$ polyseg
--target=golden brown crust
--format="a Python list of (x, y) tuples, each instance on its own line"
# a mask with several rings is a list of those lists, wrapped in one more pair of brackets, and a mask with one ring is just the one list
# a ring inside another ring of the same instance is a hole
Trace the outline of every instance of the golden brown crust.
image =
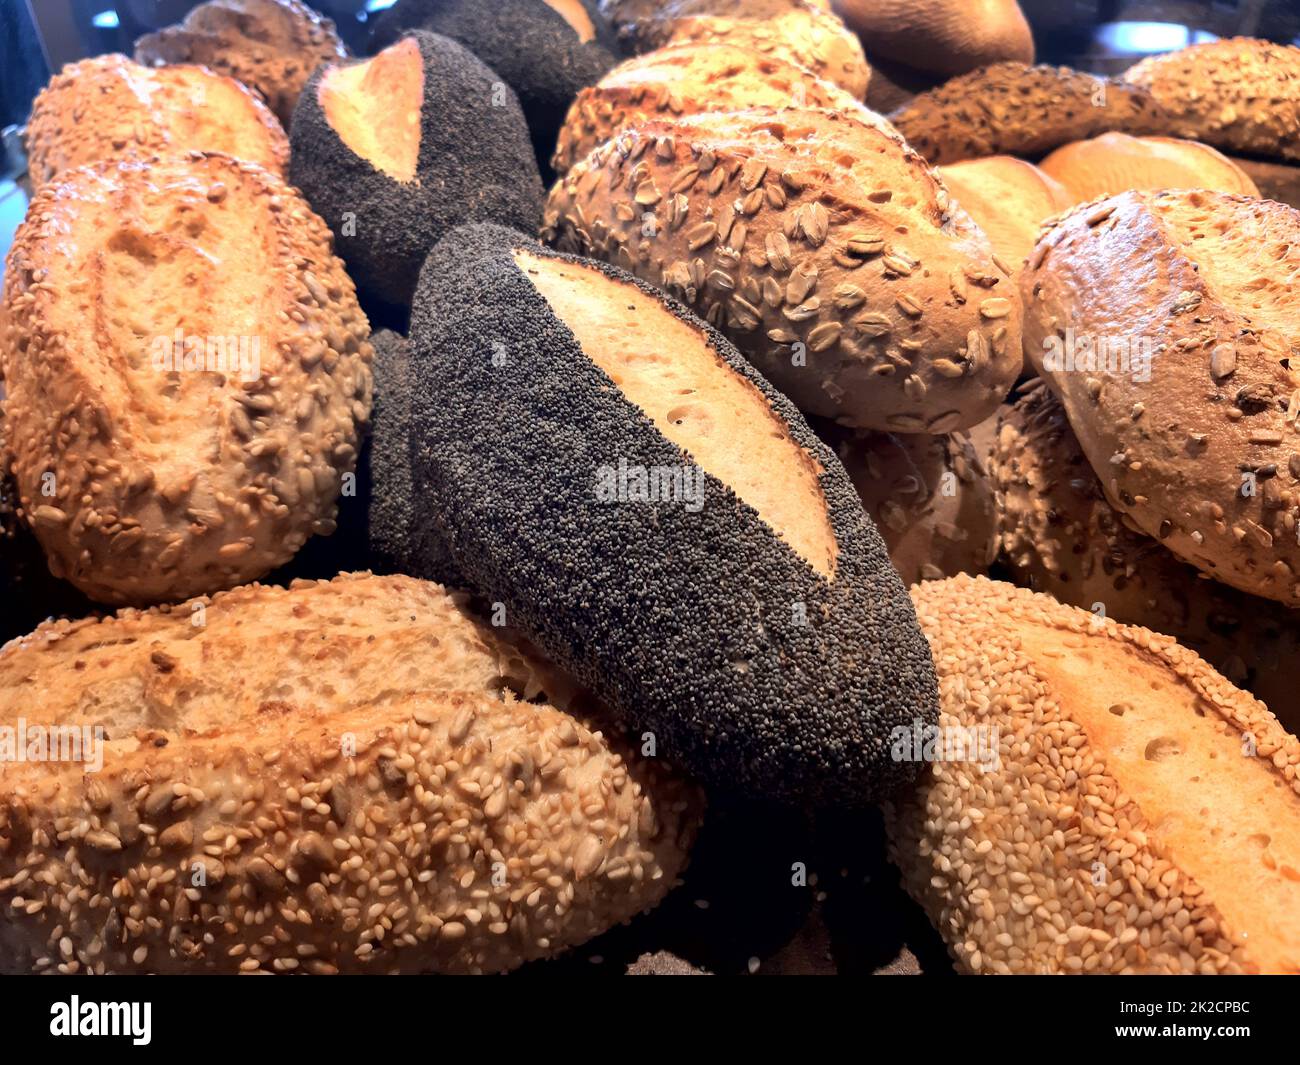
[(134, 46), (135, 61), (151, 66), (180, 63), (197, 63), (238, 80), (259, 93), (287, 130), (297, 99), (308, 78), (318, 64), (348, 56), (332, 22), (298, 0), (209, 0), (193, 8), (182, 22), (138, 38)]
[(953, 196), (986, 234), (1000, 258), (1017, 269), (1022, 266), (1037, 240), (1043, 221), (1077, 202), (1060, 182), (1031, 163), (1008, 156), (991, 156), (965, 161), (938, 168), (938, 172)]
[(197, 152), (188, 158), (106, 162), (68, 172), (37, 194), (13, 245), (5, 275), (2, 345), (9, 437), (22, 505), (56, 572), (99, 601), (142, 603), (179, 599), (253, 580), (290, 559), (309, 535), (333, 531), (337, 497), (352, 469), (371, 403), (369, 328), (325, 226), (295, 190), (252, 163)]
[(1147, 89), (1169, 114), (1172, 126), (1166, 132), (1202, 141), (1228, 151), (1300, 160), (1300, 48), (1252, 38), (1230, 38), (1194, 45), (1175, 52), (1148, 57), (1124, 72), (1123, 81)]
[(1020, 305), (1007, 271), (964, 211), (952, 204), (940, 180), (885, 122), (867, 111), (757, 110), (655, 120), (630, 128), (577, 164), (552, 190), (544, 216), (542, 236), (562, 249), (611, 261), (672, 292), (725, 331), (747, 357), (804, 410), (856, 427), (912, 432), (942, 432), (979, 422), (994, 411), (1018, 371)]
[(1195, 190), (1128, 193), (1075, 208), (1046, 230), (1020, 279), (1026, 302), (1025, 353), (1063, 401), (1069, 421), (1112, 503), (1146, 533), (1204, 572), (1239, 589), (1295, 606), (1300, 602), (1300, 451), (1296, 447), (1300, 394), (1287, 363), (1300, 341), (1294, 276), (1300, 268), (1300, 213), (1271, 201)]
[(914, 586), (912, 593), (941, 678), (941, 728), (995, 727), (998, 757), (980, 765), (935, 759), (918, 792), (885, 806), (891, 853), (907, 890), (924, 905), (961, 969), (974, 972), (1294, 972), (1300, 970), (1299, 862), (1300, 742), (1283, 731), (1265, 708), (1168, 637), (1110, 622), (1009, 585), (966, 576)]
[(998, 541), (993, 486), (984, 461), (964, 432), (936, 436), (892, 434), (842, 430), (829, 427), (822, 432), (847, 469), (867, 511), (884, 537), (893, 563), (905, 585), (966, 573), (985, 573), (996, 554)]
[(359, 574), (281, 589), (253, 586), (182, 605), (87, 623), (52, 625), (0, 652), (2, 718), (71, 725), (111, 724), (99, 773), (69, 762), (11, 764), (0, 779), (0, 967), (68, 972), (474, 972), (503, 970), (574, 945), (658, 902), (682, 868), (699, 809), (698, 795), (651, 760), (631, 758), (580, 718), (500, 692), (504, 680), (539, 675), (507, 635), (475, 623), (438, 585)]
[(668, 118), (707, 111), (721, 111), (755, 107), (804, 106), (831, 109), (855, 107), (857, 100), (839, 87), (779, 57), (726, 43), (673, 45), (630, 59), (610, 71), (598, 84), (582, 90), (570, 108), (560, 132), (552, 166), (560, 176), (592, 150), (625, 128), (659, 116)]
[(1016, 0), (835, 0), (833, 8), (861, 38), (872, 52), (935, 74), (956, 75), (1001, 61), (1034, 62), (1035, 51), (1031, 29)]
[(962, 75), (914, 98), (889, 116), (909, 143), (933, 165), (992, 155), (1008, 155), (1035, 158), (1061, 145), (1112, 130), (1139, 133), (1167, 132), (1167, 118), (1146, 89), (1062, 67), (1002, 62)]
[(1016, 582), (1064, 603), (1172, 636), (1204, 658), (1231, 682), (1259, 697), (1291, 732), (1300, 732), (1300, 697), (1291, 672), (1300, 657), (1300, 613), (1210, 580), (1131, 526), (1106, 500), (1102, 486), (1082, 452), (1060, 404), (1040, 378), (1024, 385), (1018, 399), (1000, 410), (992, 467), (996, 485), (1001, 551)]
[(144, 67), (120, 54), (106, 54), (67, 65), (35, 98), (26, 136), (30, 176), (34, 192), (64, 170), (109, 159), (163, 155), (180, 157), (190, 150), (221, 152), (261, 165), (282, 177), (287, 169), (289, 142), (278, 121), (258, 96), (236, 81), (199, 66), (181, 65), (158, 69)]
[(1213, 148), (1195, 141), (1164, 137), (1135, 137), (1122, 133), (1110, 132), (1089, 140), (1076, 142), (1058, 148), (1040, 163), (1041, 170), (1069, 189), (1072, 204), (1135, 189), (1201, 188), (1258, 197), (1259, 190), (1251, 179), (1233, 162)]

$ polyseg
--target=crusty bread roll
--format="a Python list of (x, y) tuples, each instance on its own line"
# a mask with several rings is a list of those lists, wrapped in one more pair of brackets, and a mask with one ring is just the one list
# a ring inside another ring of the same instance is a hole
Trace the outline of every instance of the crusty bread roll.
[(1259, 191), (1252, 180), (1233, 162), (1213, 148), (1195, 141), (1164, 137), (1134, 137), (1123, 133), (1109, 132), (1095, 138), (1062, 146), (1041, 161), (1041, 169), (1068, 189), (1075, 204), (1133, 189), (1200, 188), (1258, 197)]
[(1000, 258), (1015, 269), (1021, 267), (1037, 240), (1043, 221), (1077, 202), (1060, 182), (1031, 163), (1008, 156), (991, 156), (965, 161), (938, 168), (938, 172), (953, 196), (985, 233)]
[(1258, 160), (1229, 155), (1228, 158), (1246, 174), (1258, 188), (1260, 196), (1300, 208), (1300, 165)]
[(522, 695), (549, 683), (547, 671), (512, 644), (508, 633), (478, 624), (440, 587), (406, 578), (357, 575), (281, 588), (252, 586), (191, 603), (95, 621), (50, 624), (0, 651), (0, 705), (7, 725), (102, 727), (101, 765), (94, 773), (78, 762), (17, 762), (0, 777), (0, 967), (7, 971), (108, 972), (481, 972), (505, 970), (574, 945), (658, 902), (681, 871), (699, 812), (699, 797), (657, 761), (632, 755), (584, 719), (543, 704), (516, 702), (508, 683)]
[(1300, 694), (1293, 677), (1294, 662), (1300, 661), (1300, 612), (1241, 592), (1205, 576), (1166, 550), (1155, 540), (1128, 526), (1123, 515), (1107, 503), (1102, 485), (1081, 450), (1059, 401), (1038, 377), (1025, 385), (1018, 400), (1000, 410), (993, 462), (1002, 555), (1016, 583), (1125, 624), (1139, 625), (1169, 635), (1200, 655), (1233, 683), (1257, 696), (1293, 733), (1300, 733)]
[(1300, 741), (1286, 733), (1267, 710), (1169, 637), (1108, 621), (1009, 585), (964, 576), (915, 586), (912, 591), (941, 676), (941, 725), (933, 761), (918, 790), (885, 807), (892, 859), (900, 866), (903, 886), (924, 906), (961, 970), (978, 973), (1300, 973)]
[(652, 735), (660, 754), (722, 792), (802, 804), (857, 803), (910, 781), (913, 769), (888, 760), (880, 740), (894, 722), (933, 718), (932, 672), (904, 590), (842, 467), (789, 402), (742, 360), (733, 346), (662, 291), (604, 263), (560, 255), (513, 231), (492, 225), (458, 229), (433, 249), (422, 271), (411, 324), (412, 425), (417, 524), (436, 530), (466, 580), (554, 659), (608, 703), (638, 736)]
[(672, 44), (695, 43), (724, 43), (742, 47), (799, 65), (844, 89), (860, 101), (865, 96), (871, 73), (858, 38), (836, 16), (819, 4), (798, 0), (667, 0), (653, 15), (624, 25), (634, 51), (646, 51)]
[(458, 225), (472, 220), (494, 220), (532, 233), (536, 226), (544, 192), (520, 104), (498, 75), (458, 42), (433, 33), (415, 31), (371, 58), (318, 68), (302, 94), (291, 130), (290, 178), (334, 232), (336, 246), (362, 291), (392, 305), (407, 306), (424, 256), (443, 234)]
[(582, 90), (572, 104), (559, 134), (552, 165), (560, 176), (592, 150), (625, 128), (660, 115), (668, 118), (705, 111), (720, 111), (759, 107), (778, 108), (796, 106), (831, 109), (853, 109), (861, 104), (844, 90), (801, 67), (771, 55), (722, 43), (672, 45), (635, 57), (619, 65), (594, 86)]
[(1293, 445), (1300, 395), (1287, 363), (1300, 343), (1300, 302), (1293, 279), (1300, 268), (1300, 212), (1272, 201), (1198, 190), (1130, 192), (1075, 208), (1044, 233), (1020, 279), (1026, 302), (1025, 353), (1063, 401), (1069, 421), (1112, 503), (1146, 533), (1205, 573), (1244, 591), (1295, 606), (1300, 603), (1300, 461)]
[(300, 91), (318, 64), (347, 56), (347, 51), (336, 31), (334, 23), (298, 0), (207, 0), (193, 8), (182, 22), (139, 37), (133, 46), (136, 61), (149, 66), (195, 62), (232, 77), (260, 93), (282, 124), (288, 128)]
[(1031, 29), (1016, 0), (834, 0), (832, 7), (861, 38), (870, 51), (936, 75), (957, 75), (1001, 61), (1034, 62), (1035, 50)]
[(1171, 128), (1164, 131), (1202, 141), (1227, 151), (1300, 161), (1300, 47), (1276, 44), (1255, 38), (1230, 38), (1192, 45), (1184, 49), (1143, 59), (1123, 74), (1124, 82), (1147, 89), (1170, 116)]
[(1115, 129), (1137, 134), (1167, 132), (1167, 118), (1147, 89), (1062, 67), (1002, 62), (953, 78), (937, 88), (919, 95), (888, 116), (916, 151), (934, 165), (993, 155), (1008, 155), (1036, 158), (1061, 145)]
[(6, 384), (7, 437), (22, 505), (56, 572), (101, 602), (138, 604), (179, 599), (244, 583), (287, 561), (310, 535), (333, 531), (337, 496), (353, 467), (371, 403), (369, 327), (323, 224), (297, 192), (261, 167), (225, 156), (194, 153), (190, 157), (106, 162), (70, 171), (36, 195), (8, 258), (0, 323), (0, 364)]
[(985, 464), (964, 432), (936, 436), (877, 433), (819, 425), (815, 426), (844, 464), (867, 512), (884, 538), (890, 557), (905, 585), (966, 573), (985, 573), (997, 553), (998, 535), (993, 484)]
[(33, 192), (64, 170), (110, 158), (183, 155), (190, 150), (221, 152), (261, 165), (283, 177), (289, 157), (289, 142), (277, 119), (257, 95), (232, 78), (216, 74), (203, 67), (181, 65), (155, 69), (142, 66), (122, 55), (108, 53), (65, 66), (35, 98), (25, 138)]
[(1020, 305), (1008, 272), (966, 213), (953, 204), (936, 176), (887, 123), (866, 111), (754, 110), (653, 120), (631, 128), (587, 157), (552, 189), (544, 216), (543, 237), (564, 250), (609, 260), (678, 295), (731, 338), (751, 362), (806, 411), (855, 427), (908, 432), (943, 432), (973, 424), (992, 414), (1018, 372)]

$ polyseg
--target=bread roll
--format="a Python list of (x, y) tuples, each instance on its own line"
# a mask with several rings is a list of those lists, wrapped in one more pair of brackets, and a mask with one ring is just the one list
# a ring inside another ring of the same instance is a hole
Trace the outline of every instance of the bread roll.
[(653, 120), (631, 128), (578, 164), (552, 189), (544, 216), (543, 237), (561, 249), (608, 260), (676, 294), (730, 337), (752, 363), (806, 411), (855, 427), (908, 432), (944, 432), (976, 423), (993, 412), (1020, 369), (1019, 300), (987, 241), (930, 170), (885, 122), (866, 111), (756, 110)]
[(1163, 137), (1133, 137), (1122, 133), (1110, 132), (1093, 139), (1061, 146), (1041, 162), (1041, 169), (1069, 189), (1074, 204), (1133, 189), (1198, 188), (1255, 196), (1260, 194), (1253, 181), (1233, 162), (1211, 147), (1194, 141)]
[(773, 56), (723, 43), (677, 45), (659, 49), (620, 64), (594, 86), (583, 90), (571, 106), (559, 135), (552, 166), (561, 175), (590, 152), (629, 125), (637, 125), (659, 115), (667, 118), (704, 111), (734, 110), (755, 107), (806, 106), (816, 108), (852, 110), (862, 105), (847, 92), (804, 69)]
[(347, 56), (347, 51), (332, 22), (298, 0), (207, 0), (193, 8), (182, 22), (142, 36), (134, 44), (135, 61), (150, 66), (181, 63), (198, 63), (232, 77), (259, 93), (287, 129), (300, 92), (317, 64)]
[(933, 707), (930, 666), (901, 584), (842, 467), (788, 402), (745, 363), (731, 345), (662, 292), (605, 264), (560, 255), (500, 226), (458, 229), (435, 248), (423, 268), (411, 326), (416, 521), (437, 531), (466, 579), (548, 654), (613, 707), (637, 736), (652, 736), (659, 753), (721, 791), (797, 803), (854, 802), (908, 782), (912, 772), (882, 756), (881, 736), (895, 720), (929, 719)]
[(1001, 61), (1034, 62), (1035, 50), (1031, 29), (1016, 0), (834, 0), (833, 8), (853, 31), (859, 34), (868, 49), (891, 59), (937, 75), (957, 75)]
[(1276, 44), (1253, 38), (1240, 37), (1201, 43), (1173, 52), (1148, 57), (1124, 72), (1123, 81), (1147, 89), (1170, 116), (1172, 127), (1165, 132), (1199, 140), (1227, 151), (1300, 161), (1300, 47)]
[(283, 128), (259, 97), (237, 82), (198, 66), (174, 66), (156, 70), (141, 66), (122, 55), (108, 53), (65, 66), (35, 98), (25, 138), (33, 193), (66, 169), (112, 158), (145, 157), (156, 154), (179, 157), (191, 150), (223, 152), (261, 165), (283, 177), (290, 149)]
[(1300, 746), (1262, 706), (1170, 638), (1105, 620), (1009, 585), (964, 576), (915, 586), (912, 592), (941, 676), (941, 752), (962, 757), (960, 742), (972, 740), (983, 761), (934, 759), (918, 790), (885, 806), (891, 856), (902, 872), (902, 884), (925, 908), (961, 970), (979, 973), (1300, 973)]
[(312, 533), (331, 533), (344, 477), (352, 473), (371, 401), (369, 328), (324, 225), (295, 191), (260, 167), (224, 156), (193, 154), (187, 158), (111, 161), (68, 172), (36, 194), (9, 256), (0, 321), (0, 363), (6, 386), (7, 436), (22, 506), (55, 571), (100, 602), (141, 604), (182, 598), (245, 583), (287, 561)]
[(1300, 602), (1300, 459), (1293, 443), (1300, 397), (1287, 365), (1300, 341), (1294, 274), (1300, 269), (1300, 212), (1271, 201), (1198, 190), (1130, 192), (1075, 208), (1044, 233), (1021, 278), (1026, 304), (1025, 353), (1063, 401), (1069, 420), (1110, 501), (1140, 529), (1210, 576), (1250, 593), (1295, 606)]
[(1263, 701), (1287, 729), (1300, 734), (1300, 699), (1291, 668), (1300, 657), (1300, 614), (1289, 608), (1240, 592), (1208, 578), (1167, 551), (1157, 541), (1131, 528), (1106, 500), (1103, 487), (1080, 448), (1060, 403), (1040, 379), (1033, 379), (1014, 403), (1001, 410), (993, 463), (1002, 553), (1015, 581), (1064, 603), (1171, 636), (1204, 658), (1230, 681)]
[(543, 189), (518, 101), (497, 75), (455, 40), (417, 31), (371, 59), (319, 68), (303, 92), (291, 131), (293, 151), (289, 176), (334, 231), (337, 249), (362, 290), (390, 304), (408, 306), (420, 265), (431, 246), (449, 229), (466, 221), (491, 219), (533, 232), (540, 212)]
[(7, 919), (0, 926), (0, 966), (9, 971), (194, 973), (490, 972), (562, 951), (657, 903), (681, 871), (698, 816), (699, 797), (654, 760), (632, 756), (583, 719), (542, 704), (517, 702), (504, 684), (534, 690), (547, 676), (500, 631), (478, 624), (442, 588), (409, 579), (360, 574), (283, 589), (249, 586), (206, 600), (91, 622), (51, 624), (0, 652), (0, 702), (7, 727), (23, 714), (27, 732), (53, 724), (103, 729), (99, 769), (71, 762), (15, 762), (0, 779), (0, 889)]
[(956, 77), (928, 92), (921, 94), (888, 116), (912, 147), (934, 165), (993, 155), (1008, 155), (1036, 158), (1062, 145), (1115, 129), (1135, 134), (1167, 132), (1167, 118), (1147, 89), (1065, 68), (1005, 61)]
[(868, 108), (881, 114), (887, 114), (904, 105), (921, 93), (931, 90), (948, 79), (943, 77), (916, 70), (905, 64), (894, 62), (867, 50), (866, 57), (872, 71), (870, 82), (864, 102)]
[(1044, 220), (1077, 202), (1060, 182), (1031, 163), (1008, 156), (990, 156), (961, 162), (938, 168), (938, 173), (953, 196), (984, 232), (1001, 260), (1018, 270), (1032, 250)]
[(993, 486), (986, 465), (964, 432), (936, 436), (875, 433), (816, 426), (844, 464), (867, 512), (884, 538), (891, 560), (905, 585), (965, 573), (986, 573), (997, 552), (998, 536)]
[(1250, 159), (1237, 156), (1229, 156), (1232, 162), (1244, 172), (1258, 188), (1260, 196), (1300, 208), (1300, 166), (1296, 165)]
[(455, 39), (495, 72), (516, 93), (530, 131), (537, 161), (544, 171), (556, 147), (556, 140), (567, 110), (580, 90), (595, 83), (622, 58), (616, 35), (593, 0), (416, 0), (403, 0), (378, 16), (370, 42), (372, 52), (391, 46), (408, 30), (418, 28)]
[(668, 0), (651, 17), (634, 21), (627, 28), (633, 50), (643, 52), (673, 44), (732, 44), (804, 67), (840, 87), (860, 101), (865, 95), (872, 75), (857, 37), (823, 6), (803, 0)]

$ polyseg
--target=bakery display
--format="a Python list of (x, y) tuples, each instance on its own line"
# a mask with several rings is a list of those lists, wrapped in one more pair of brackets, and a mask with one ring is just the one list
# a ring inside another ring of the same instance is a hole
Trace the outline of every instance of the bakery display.
[(797, 105), (820, 109), (853, 111), (860, 105), (850, 94), (802, 67), (765, 53), (724, 43), (671, 45), (625, 61), (594, 85), (579, 92), (560, 129), (552, 167), (561, 176), (593, 149), (613, 138), (621, 130), (661, 115), (670, 119), (681, 115), (762, 107), (780, 108)]
[(870, 52), (934, 75), (957, 76), (1000, 61), (1034, 62), (1035, 50), (1031, 30), (1016, 0), (833, 0), (832, 7), (859, 36)]
[(966, 434), (956, 433), (936, 436), (878, 433), (814, 426), (831, 446), (845, 467), (868, 513), (885, 541), (892, 563), (906, 585), (966, 573), (986, 573), (998, 550), (998, 515), (994, 497), (994, 485), (985, 461)]
[(1055, 176), (1024, 160), (1008, 156), (995, 155), (950, 164), (936, 169), (953, 197), (983, 231), (1001, 260), (1015, 269), (1020, 268), (1035, 245), (1043, 222), (1079, 201)]
[(31, 723), (99, 729), (93, 775), (72, 764), (28, 762), (8, 769), (0, 782), (0, 896), (6, 903), (0, 946), (4, 969), (62, 972), (497, 972), (566, 949), (657, 903), (684, 865), (701, 806), (693, 788), (599, 732), (595, 722), (544, 704), (519, 702), (508, 686), (535, 688), (546, 676), (502, 633), (467, 616), (461, 602), (438, 586), (406, 578), (343, 575), (330, 582), (302, 582), (287, 590), (254, 585), (205, 600), (88, 622), (50, 624), (0, 652), (0, 704), (22, 708)]
[(263, 168), (225, 156), (195, 153), (185, 158), (109, 161), (67, 172), (37, 194), (7, 260), (0, 327), (0, 363), (5, 385), (6, 437), (22, 507), (55, 572), (100, 602), (141, 604), (181, 599), (254, 580), (290, 558), (310, 535), (331, 533), (341, 484), (352, 471), (371, 402), (369, 329), (341, 263), (331, 254), (328, 230), (297, 193)]
[(1252, 38), (1234, 38), (1197, 44), (1175, 52), (1149, 57), (1131, 67), (1122, 77), (1125, 82), (1148, 91), (1171, 119), (1173, 135), (1197, 139), (1228, 152), (1300, 161), (1300, 46), (1275, 44)]
[(436, 246), (422, 270), (411, 326), (416, 519), (437, 528), (460, 572), (543, 650), (613, 707), (633, 731), (706, 784), (756, 798), (855, 803), (908, 782), (917, 767), (890, 760), (884, 738), (894, 726), (933, 719), (932, 669), (898, 576), (839, 463), (798, 414), (722, 337), (663, 293), (606, 264), (560, 255), (502, 227), (467, 227)]
[(1300, 967), (1300, 839), (1296, 827), (1300, 743), (1259, 703), (1170, 638), (1113, 622), (1002, 583), (964, 576), (915, 586), (912, 592), (940, 674), (941, 722), (987, 755), (979, 767), (936, 759), (917, 792), (885, 805), (891, 852), (908, 891), (925, 907), (961, 971), (981, 973), (1295, 973)]
[(283, 128), (260, 98), (232, 78), (219, 75), (199, 66), (181, 65), (155, 69), (142, 66), (122, 55), (108, 54), (69, 64), (36, 96), (26, 133), (26, 149), (33, 192), (69, 168), (95, 163), (103, 159), (158, 155), (181, 156), (191, 150), (222, 152), (261, 165), (283, 177), (290, 149)]
[[(1300, 20), (1279, 0), (1144, 14), (1130, 5), (1010, 0), (139, 0), (109, 9), (18, 4), (5, 70), (0, 234), (0, 972), (62, 974), (627, 974), (1300, 973), (1300, 694), (1300, 364)], [(1083, 1012), (1100, 1032), (1188, 1034), (1186, 996), (1139, 993)], [(1268, 1019), (1250, 988), (1217, 1033), (1242, 1035)], [(53, 1006), (49, 1035), (71, 1034), (96, 1006)]]
[(593, 0), (497, 0), (489, 5), (477, 0), (399, 0), (377, 20), (371, 38), (372, 51), (390, 46), (406, 31), (418, 27), (458, 41), (477, 56), (513, 89), (525, 114), (539, 166), (548, 167), (564, 117), (579, 91), (595, 83), (623, 57), (616, 36)]
[(1065, 68), (1009, 61), (993, 64), (954, 78), (930, 91), (922, 93), (888, 116), (912, 147), (934, 165), (993, 155), (1009, 155), (1036, 158), (1062, 145), (1113, 131), (1139, 134), (1168, 132), (1166, 115), (1152, 93), (1144, 87)]
[(652, 119), (623, 133), (576, 165), (551, 191), (543, 219), (542, 237), (560, 249), (613, 262), (678, 296), (735, 342), (744, 355), (804, 410), (851, 426), (889, 431), (942, 433), (973, 424), (992, 414), (1019, 371), (1021, 306), (1009, 270), (931, 170), (886, 123), (866, 111), (754, 110)]
[(1200, 190), (1130, 192), (1077, 207), (1044, 233), (1020, 279), (1025, 299), (1025, 354), (1062, 400), (1071, 425), (1113, 505), (1149, 536), (1208, 575), (1241, 590), (1292, 606), (1300, 604), (1299, 465), (1292, 444), (1300, 401), (1288, 362), (1297, 344), (1296, 294), (1290, 279), (1300, 264), (1300, 212), (1276, 202)]
[(1040, 162), (1041, 170), (1068, 188), (1074, 204), (1136, 189), (1207, 189), (1258, 197), (1259, 190), (1243, 170), (1215, 149), (1195, 141), (1164, 137), (1135, 137), (1112, 131), (1092, 139), (1061, 146)]
[(992, 463), (1002, 555), (1017, 583), (1123, 624), (1138, 625), (1173, 637), (1198, 654), (1234, 684), (1256, 695), (1291, 732), (1300, 731), (1300, 698), (1290, 673), (1300, 651), (1300, 612), (1253, 597), (1207, 577), (1125, 522), (1124, 516), (1107, 502), (1103, 485), (1080, 448), (1061, 405), (1040, 378), (1025, 385), (1016, 401), (999, 412)]
[(142, 36), (135, 42), (134, 59), (147, 67), (174, 64), (201, 64), (215, 72), (230, 76), (259, 93), (287, 130), (298, 98), (316, 66), (348, 56), (334, 24), (298, 0), (207, 0), (192, 9), (181, 22)]
[(532, 232), (540, 215), (543, 190), (518, 102), (496, 74), (456, 41), (418, 30), (372, 58), (319, 68), (302, 94), (291, 131), (290, 178), (335, 233), (335, 246), (362, 290), (390, 304), (408, 305), (420, 266), (429, 249), (448, 229), (470, 220), (493, 220)]

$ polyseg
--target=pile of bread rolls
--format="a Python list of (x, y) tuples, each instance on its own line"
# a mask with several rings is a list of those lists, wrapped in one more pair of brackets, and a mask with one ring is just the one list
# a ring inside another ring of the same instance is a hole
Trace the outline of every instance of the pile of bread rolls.
[[(676, 921), (695, 838), (784, 809), (813, 837), (856, 811), (883, 810), (889, 860), (961, 972), (1300, 972), (1300, 706), (1286, 672), (1300, 641), (1300, 211), (1300, 49), (1243, 37), (1149, 58), (1115, 79), (1035, 63), (1032, 33), (1014, 0), (834, 0), (511, 0), (507, 5), (399, 0), (375, 24), (367, 56), (350, 59), (330, 23), (297, 0), (210, 1), (124, 55), (85, 59), (52, 78), (26, 127), (34, 197), (6, 262), (0, 313), (0, 586), (27, 605), (6, 615), (0, 687), (0, 970), (51, 972), (502, 972), (579, 946), (658, 905)], [(690, 969), (658, 954), (630, 971)]]

